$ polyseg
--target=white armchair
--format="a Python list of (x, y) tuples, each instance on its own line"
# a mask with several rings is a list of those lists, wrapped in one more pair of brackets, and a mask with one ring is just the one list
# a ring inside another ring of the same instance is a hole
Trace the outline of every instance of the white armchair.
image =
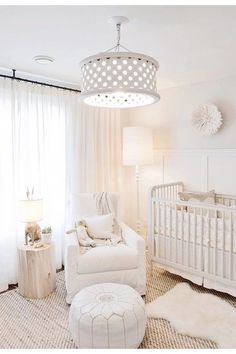
[[(79, 245), (76, 234), (72, 233), (66, 236), (65, 243), (65, 280), (67, 293), (66, 302), (70, 303), (77, 292), (83, 288), (92, 284), (108, 282), (127, 284), (135, 289), (143, 296), (146, 291), (146, 273), (145, 250), (145, 241), (136, 232), (123, 223), (120, 223), (122, 234), (125, 244), (119, 244), (115, 246), (104, 246), (92, 248), (85, 253), (81, 254)], [(77, 220), (82, 217), (97, 215), (95, 201), (92, 194), (83, 193), (76, 196), (76, 209), (74, 205), (73, 217)], [(109, 194), (111, 198), (118, 221), (119, 219), (119, 199), (117, 194)]]

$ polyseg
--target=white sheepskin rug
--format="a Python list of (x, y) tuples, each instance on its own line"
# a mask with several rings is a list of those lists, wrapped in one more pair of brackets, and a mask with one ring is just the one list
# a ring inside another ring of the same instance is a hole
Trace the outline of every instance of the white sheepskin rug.
[(186, 283), (180, 283), (168, 292), (154, 301), (147, 304), (146, 307), (148, 317), (155, 318), (162, 318), (168, 320), (175, 330), (182, 334), (197, 337), (205, 338), (213, 341), (217, 344), (219, 348), (236, 348), (236, 309), (225, 301), (211, 294), (197, 293)]

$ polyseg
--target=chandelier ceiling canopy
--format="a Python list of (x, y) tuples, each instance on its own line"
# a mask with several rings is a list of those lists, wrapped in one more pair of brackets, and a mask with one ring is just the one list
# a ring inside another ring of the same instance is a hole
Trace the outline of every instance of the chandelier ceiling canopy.
[(158, 101), (160, 97), (156, 90), (156, 76), (159, 65), (157, 61), (151, 57), (143, 54), (132, 52), (120, 44), (120, 29), (122, 23), (128, 22), (127, 18), (119, 16), (111, 17), (110, 22), (115, 23), (117, 31), (117, 44), (113, 47), (105, 52), (84, 59), (80, 64), (82, 76), (82, 92), (81, 97), (85, 103), (94, 106), (116, 108), (124, 108), (144, 106)]

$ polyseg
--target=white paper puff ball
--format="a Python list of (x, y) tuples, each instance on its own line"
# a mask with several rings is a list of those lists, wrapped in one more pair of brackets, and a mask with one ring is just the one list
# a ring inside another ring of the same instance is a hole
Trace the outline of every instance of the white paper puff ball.
[(203, 104), (193, 113), (192, 122), (196, 129), (203, 134), (203, 135), (208, 136), (215, 134), (219, 129), (222, 124), (223, 121), (221, 112), (218, 109), (214, 104)]

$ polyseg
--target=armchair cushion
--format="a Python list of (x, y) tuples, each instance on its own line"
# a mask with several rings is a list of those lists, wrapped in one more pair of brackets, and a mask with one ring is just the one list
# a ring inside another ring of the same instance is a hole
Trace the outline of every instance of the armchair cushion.
[(87, 227), (87, 231), (90, 237), (95, 238), (101, 239), (110, 238), (112, 237), (113, 228), (114, 224), (114, 216), (111, 212), (110, 214), (103, 215), (99, 215), (92, 217), (84, 217), (83, 219), (85, 222)]
[(115, 246), (108, 246), (96, 247), (90, 250), (84, 254), (79, 256), (78, 263), (78, 273), (81, 274), (98, 273), (103, 272), (123, 270), (134, 269), (138, 267), (138, 254), (135, 249), (123, 244), (120, 244)]

